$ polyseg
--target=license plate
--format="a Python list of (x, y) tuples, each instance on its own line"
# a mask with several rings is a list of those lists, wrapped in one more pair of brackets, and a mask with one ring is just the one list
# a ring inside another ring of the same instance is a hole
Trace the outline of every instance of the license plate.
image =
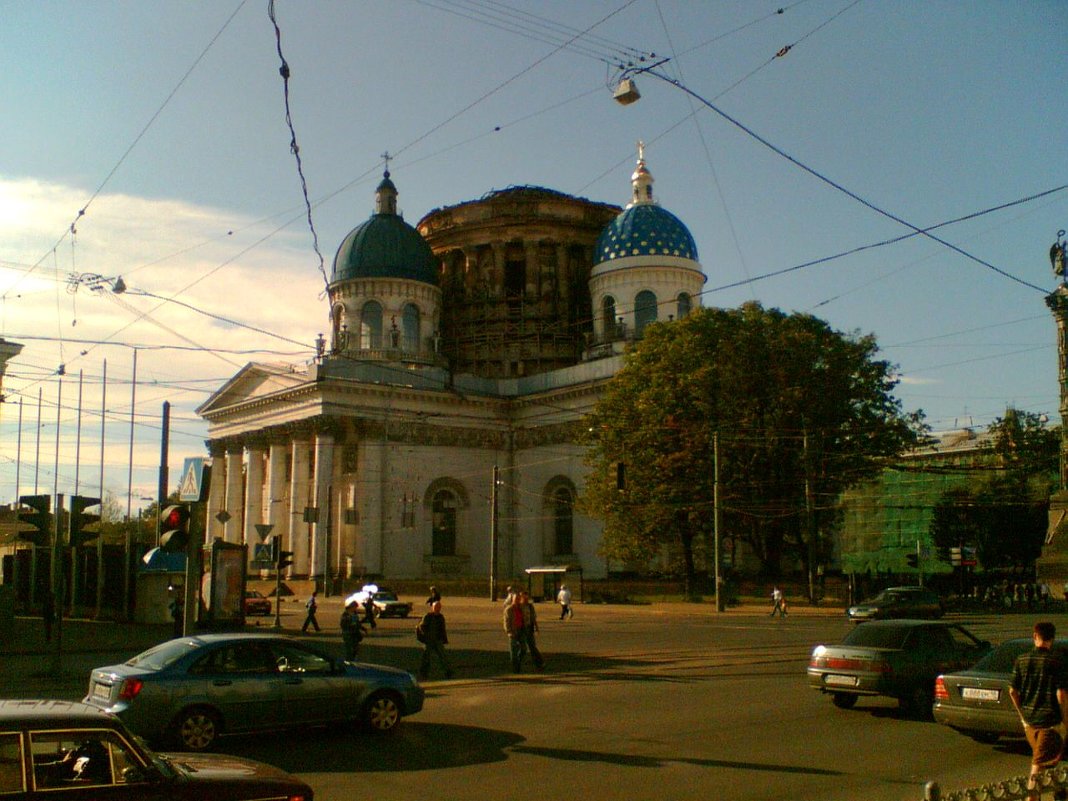
[(105, 684), (95, 683), (93, 690), (93, 697), (102, 700), (110, 700), (111, 688)]
[(995, 702), (999, 700), (999, 691), (995, 689), (991, 689), (964, 687), (961, 691), (962, 698), (969, 700), (988, 701), (993, 701)]
[(857, 684), (857, 678), (853, 676), (838, 675), (832, 674), (826, 676), (824, 680), (825, 685), (855, 687)]

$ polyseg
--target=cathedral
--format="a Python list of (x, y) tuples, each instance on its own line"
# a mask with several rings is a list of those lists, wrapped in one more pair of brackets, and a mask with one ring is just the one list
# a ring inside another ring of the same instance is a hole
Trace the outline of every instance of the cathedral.
[(334, 260), (328, 288), (330, 330), (307, 365), (248, 363), (196, 410), (208, 422), (212, 473), (205, 536), (252, 547), (275, 534), (293, 555), (292, 577), (416, 579), (487, 577), (495, 557), (498, 576), (508, 579), (535, 565), (569, 565), (591, 578), (604, 577), (610, 567), (598, 553), (601, 525), (574, 510), (587, 472), (577, 434), (605, 385), (621, 367), (624, 349), (651, 323), (685, 316), (700, 300), (705, 278), (687, 226), (657, 202), (641, 144), (629, 203), (623, 208), (535, 186), (515, 186), (427, 213), (413, 228), (397, 212), (398, 191), (387, 169), (375, 192), (374, 212), (344, 238)]

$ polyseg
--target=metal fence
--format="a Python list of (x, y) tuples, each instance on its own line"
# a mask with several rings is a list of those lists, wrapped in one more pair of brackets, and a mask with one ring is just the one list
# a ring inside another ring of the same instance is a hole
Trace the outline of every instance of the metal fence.
[[(1014, 801), (1028, 799), (1028, 776), (1019, 776), (1000, 782), (943, 794), (939, 784), (933, 780), (925, 785), (924, 801)], [(1040, 798), (1055, 799), (1068, 799), (1068, 765), (1059, 765), (1038, 774), (1036, 778), (1036, 785)]]

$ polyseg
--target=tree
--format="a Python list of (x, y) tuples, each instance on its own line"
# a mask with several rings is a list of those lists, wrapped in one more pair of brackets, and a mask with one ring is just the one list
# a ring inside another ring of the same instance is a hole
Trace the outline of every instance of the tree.
[[(693, 584), (698, 543), (709, 542), (713, 527), (713, 443), (719, 443), (721, 533), (746, 543), (770, 575), (778, 575), (784, 555), (805, 562), (822, 559), (820, 533), (836, 519), (835, 504), (841, 491), (880, 471), (880, 458), (893, 456), (914, 442), (921, 426), (921, 415), (905, 415), (891, 392), (896, 385), (892, 364), (876, 358), (878, 349), (873, 335), (842, 334), (812, 315), (785, 313), (753, 303), (734, 310), (700, 309), (678, 321), (651, 325), (627, 355), (623, 368), (611, 382), (588, 420), (588, 462), (592, 469), (581, 500), (582, 509), (604, 521), (603, 553), (610, 558), (643, 563), (667, 550), (678, 557), (689, 588)], [(617, 488), (617, 464), (625, 463), (625, 487)]]
[(935, 507), (930, 529), (935, 546), (944, 547), (975, 546), (979, 563), (987, 570), (1004, 569), (1028, 572), (1041, 554), (1047, 524), (1049, 495), (1057, 477), (1060, 442), (1060, 430), (1048, 428), (1043, 416), (1010, 408), (989, 426), (990, 442), (985, 448), (988, 465), (981, 474), (982, 478), (968, 487), (947, 491)]

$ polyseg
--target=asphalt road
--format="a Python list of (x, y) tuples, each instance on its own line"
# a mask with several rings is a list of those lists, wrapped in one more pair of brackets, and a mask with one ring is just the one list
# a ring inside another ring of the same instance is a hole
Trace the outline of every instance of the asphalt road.
[[(1024, 774), (1029, 756), (1021, 741), (985, 747), (934, 723), (908, 719), (892, 700), (862, 699), (854, 710), (840, 710), (805, 684), (804, 667), (813, 644), (841, 639), (850, 626), (839, 614), (796, 607), (786, 620), (772, 619), (761, 609), (732, 610), (719, 616), (707, 606), (660, 604), (649, 606), (576, 606), (574, 620), (558, 621), (553, 605), (539, 604), (546, 672), (510, 674), (498, 603), (474, 599), (445, 599), (456, 680), (429, 680), (426, 708), (387, 737), (317, 730), (224, 740), (220, 750), (276, 764), (308, 780), (320, 801), (446, 799), (669, 799), (870, 801), (922, 799), (924, 782), (935, 779), (947, 792)], [(364, 643), (360, 658), (415, 669), (419, 653), (411, 620), (384, 620)], [(991, 615), (966, 621), (977, 634), (995, 641), (1030, 631), (1035, 615)], [(337, 646), (336, 610), (328, 600), (319, 613), (325, 630), (316, 637), (331, 647)], [(299, 603), (284, 606), (283, 626), (296, 630), (302, 618)], [(1046, 615), (1068, 635), (1068, 615)], [(84, 676), (65, 691), (74, 698), (84, 690)]]

